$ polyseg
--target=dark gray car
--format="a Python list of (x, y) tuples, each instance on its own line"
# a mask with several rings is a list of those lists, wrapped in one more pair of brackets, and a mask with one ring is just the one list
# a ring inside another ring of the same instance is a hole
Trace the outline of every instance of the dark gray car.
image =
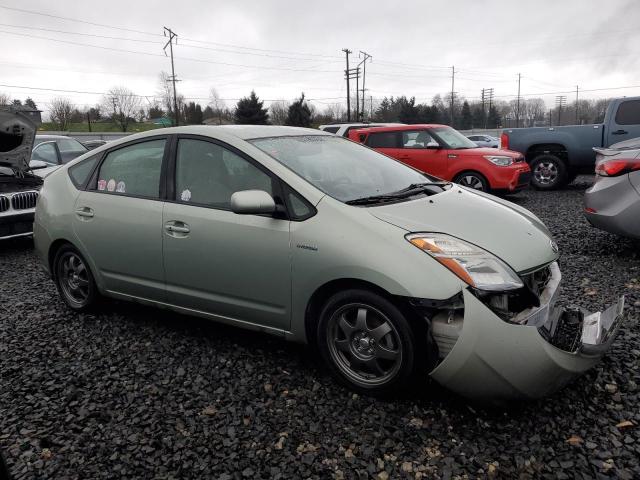
[(90, 150), (76, 139), (70, 137), (59, 135), (36, 135), (32, 152), (31, 159), (42, 161), (52, 166), (65, 164)]
[(595, 183), (585, 192), (585, 216), (592, 225), (606, 231), (628, 237), (640, 239), (640, 137), (627, 141), (618, 143), (606, 149), (594, 149), (597, 154)]

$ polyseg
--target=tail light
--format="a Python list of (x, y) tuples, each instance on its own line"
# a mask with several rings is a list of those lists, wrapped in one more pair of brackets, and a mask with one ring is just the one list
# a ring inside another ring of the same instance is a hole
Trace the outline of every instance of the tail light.
[(612, 159), (598, 162), (594, 171), (597, 175), (609, 177), (618, 176), (635, 171), (640, 170), (640, 159)]
[(507, 134), (506, 133), (502, 133), (500, 139), (501, 143), (500, 147), (503, 149), (508, 149), (509, 147), (509, 138)]

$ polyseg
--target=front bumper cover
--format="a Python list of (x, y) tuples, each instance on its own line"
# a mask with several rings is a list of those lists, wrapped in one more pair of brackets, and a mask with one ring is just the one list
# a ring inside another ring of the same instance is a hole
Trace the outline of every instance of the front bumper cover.
[[(451, 350), (430, 375), (442, 385), (464, 396), (490, 401), (515, 398), (539, 398), (558, 390), (574, 378), (595, 365), (609, 348), (615, 337), (623, 319), (624, 297), (620, 298), (616, 304), (604, 311), (584, 316), (582, 312), (564, 310), (555, 307), (560, 280), (560, 271), (555, 263), (552, 267), (552, 278), (541, 297), (541, 306), (528, 312), (525, 325), (504, 322), (468, 290), (463, 291), (464, 307), (464, 319), (460, 336)], [(569, 323), (573, 324), (579, 336), (574, 347), (558, 347), (559, 343), (554, 341), (556, 335)]]

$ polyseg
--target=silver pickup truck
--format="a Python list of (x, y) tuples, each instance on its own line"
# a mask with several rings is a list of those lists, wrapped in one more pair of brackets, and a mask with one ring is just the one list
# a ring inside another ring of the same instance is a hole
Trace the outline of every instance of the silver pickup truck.
[(579, 173), (593, 172), (596, 156), (593, 147), (608, 147), (613, 144), (640, 136), (640, 97), (611, 99), (605, 114), (604, 123), (584, 125), (509, 129), (504, 130), (501, 137), (501, 147), (523, 153), (533, 172), (531, 183), (534, 188), (548, 190), (559, 188), (573, 181)]

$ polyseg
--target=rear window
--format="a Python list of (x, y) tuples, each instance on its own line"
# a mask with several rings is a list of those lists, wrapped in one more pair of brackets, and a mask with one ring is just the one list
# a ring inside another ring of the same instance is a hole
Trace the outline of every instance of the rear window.
[(620, 104), (618, 108), (615, 119), (616, 124), (621, 125), (633, 125), (640, 124), (640, 100), (632, 100), (628, 101), (625, 101)]
[(397, 132), (377, 132), (375, 133), (370, 133), (366, 141), (366, 145), (372, 148), (399, 148), (398, 136)]

